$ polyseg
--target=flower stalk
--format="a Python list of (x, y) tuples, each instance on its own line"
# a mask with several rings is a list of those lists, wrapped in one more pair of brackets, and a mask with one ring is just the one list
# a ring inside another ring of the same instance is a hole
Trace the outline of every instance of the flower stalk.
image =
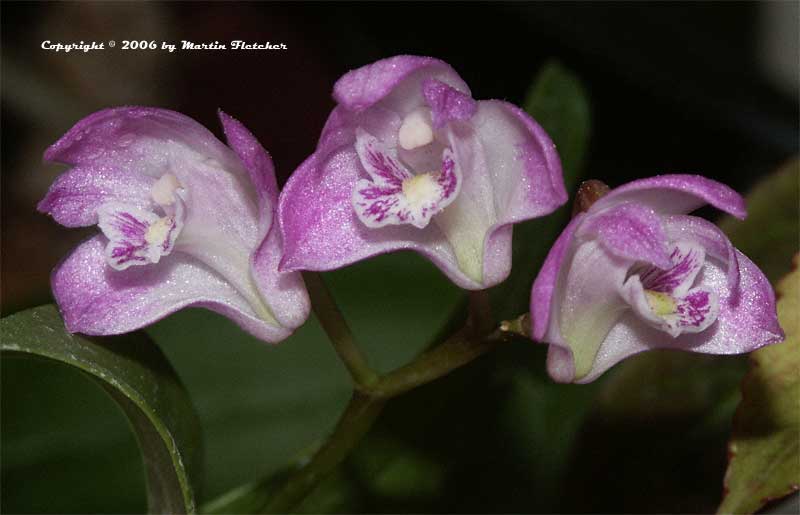
[(312, 299), (312, 306), (341, 358), (356, 381), (356, 388), (335, 429), (310, 460), (295, 471), (277, 492), (265, 509), (265, 513), (284, 513), (293, 511), (332, 470), (346, 458), (372, 426), (388, 400), (440, 378), (465, 365), (513, 337), (511, 333), (501, 329), (492, 330), (491, 311), (485, 292), (475, 292), (470, 297), (470, 318), (465, 326), (439, 345), (419, 355), (414, 361), (383, 376), (378, 375), (368, 367), (345, 321), (319, 275), (307, 273), (304, 277)]
[(299, 505), (306, 496), (340, 463), (344, 460), (372, 426), (385, 404), (385, 400), (366, 395), (357, 390), (353, 394), (332, 435), (314, 455), (308, 463), (298, 469), (290, 476), (265, 509), (265, 513), (285, 513), (290, 512)]
[(316, 273), (306, 272), (303, 277), (311, 299), (312, 308), (340, 358), (348, 370), (358, 389), (364, 389), (375, 383), (378, 379), (378, 375), (369, 366), (366, 359), (356, 344), (355, 339), (347, 323), (320, 275)]

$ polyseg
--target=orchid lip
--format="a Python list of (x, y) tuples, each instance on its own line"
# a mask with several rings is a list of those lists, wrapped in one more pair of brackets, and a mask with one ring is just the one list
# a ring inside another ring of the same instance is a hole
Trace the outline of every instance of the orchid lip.
[(174, 205), (164, 207), (165, 215), (161, 216), (153, 211), (117, 201), (106, 202), (98, 208), (98, 226), (109, 241), (106, 247), (106, 261), (111, 268), (121, 271), (135, 265), (146, 265), (159, 262), (161, 257), (168, 255), (174, 250), (175, 242), (182, 230), (185, 216), (184, 215), (183, 189), (175, 189)]
[(640, 317), (651, 326), (670, 334), (673, 338), (685, 333), (695, 333), (703, 331), (716, 321), (719, 311), (719, 301), (717, 293), (705, 286), (693, 287), (694, 281), (703, 268), (705, 260), (705, 252), (700, 246), (678, 241), (674, 246), (670, 256), (673, 266), (667, 270), (651, 266), (628, 278), (623, 287), (623, 295)]
[(378, 228), (388, 225), (410, 224), (420, 229), (427, 227), (434, 215), (440, 212), (456, 199), (458, 194), (461, 180), (451, 149), (447, 148), (443, 151), (440, 171), (415, 174), (408, 170), (397, 157), (396, 152), (371, 135), (360, 129), (357, 132), (356, 149), (363, 167), (369, 175), (371, 179), (360, 179), (356, 184), (352, 194), (352, 205), (360, 221), (369, 228)]

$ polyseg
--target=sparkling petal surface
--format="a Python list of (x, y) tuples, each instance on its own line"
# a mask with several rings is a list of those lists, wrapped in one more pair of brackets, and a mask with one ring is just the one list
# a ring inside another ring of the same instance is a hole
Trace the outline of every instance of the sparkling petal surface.
[(286, 338), (292, 332), (287, 328), (266, 322), (257, 315), (239, 292), (220, 276), (201, 263), (185, 254), (174, 254), (156, 266), (136, 267), (120, 272), (105, 266), (103, 236), (97, 236), (80, 245), (53, 273), (53, 293), (69, 331), (93, 335), (119, 334), (132, 331), (155, 322), (178, 310), (188, 307), (205, 307), (231, 318), (245, 330), (262, 340), (273, 342)]
[(716, 322), (706, 330), (698, 333), (685, 333), (675, 338), (646, 324), (633, 312), (628, 313), (612, 329), (601, 346), (591, 371), (576, 382), (585, 383), (593, 381), (618, 362), (637, 353), (658, 348), (667, 348), (709, 354), (739, 354), (753, 351), (765, 345), (782, 341), (784, 336), (776, 317), (774, 292), (761, 271), (745, 256), (736, 250), (741, 272), (738, 301), (732, 302), (732, 295), (728, 285), (726, 267), (714, 260), (707, 261), (703, 271), (703, 279), (700, 285), (718, 292), (720, 310)]
[(603, 211), (591, 213), (579, 230), (578, 236), (586, 238), (596, 237), (608, 251), (622, 258), (650, 263), (665, 269), (671, 267), (670, 252), (666, 235), (662, 224), (661, 217), (652, 210), (640, 204), (626, 203), (613, 206)]
[(671, 241), (686, 241), (693, 242), (703, 247), (707, 255), (712, 257), (725, 265), (727, 270), (728, 286), (734, 299), (738, 294), (738, 287), (740, 280), (739, 266), (737, 252), (725, 234), (714, 224), (698, 217), (683, 215), (670, 215), (663, 218), (666, 233)]
[(310, 300), (300, 273), (294, 272), (282, 272), (278, 270), (283, 247), (281, 235), (274, 212), (277, 207), (279, 193), (273, 163), (269, 154), (247, 128), (237, 120), (220, 111), (219, 114), (228, 143), (242, 162), (250, 177), (259, 199), (259, 219), (261, 244), (257, 246), (250, 259), (253, 278), (262, 297), (270, 309), (271, 314), (282, 327), (293, 329), (303, 324), (310, 314)]
[[(399, 88), (419, 88), (423, 79), (434, 77), (468, 94), (469, 89), (451, 67), (442, 61), (428, 57), (402, 55), (381, 60), (351, 71), (342, 76), (334, 85), (333, 96), (337, 103), (352, 111), (359, 111), (370, 107), (389, 96)], [(405, 114), (422, 102), (408, 104), (403, 100), (412, 97), (407, 91), (400, 91), (394, 102), (390, 102), (393, 108)], [(401, 108), (403, 104), (408, 105), (406, 110)]]
[(107, 201), (124, 201), (146, 209), (150, 203), (150, 189), (156, 179), (168, 171), (173, 163), (192, 153), (217, 162), (223, 167), (240, 166), (231, 152), (206, 129), (192, 119), (172, 111), (143, 107), (124, 107), (103, 110), (88, 116), (79, 122), (45, 152), (45, 160), (73, 166), (55, 181), (38, 207), (39, 211), (52, 215), (60, 224), (70, 227), (93, 225), (97, 223), (96, 209)]
[(633, 181), (614, 189), (591, 206), (593, 210), (601, 210), (613, 205), (626, 202), (636, 202), (649, 207), (662, 214), (685, 214), (709, 204), (740, 219), (744, 219), (746, 215), (744, 199), (735, 191), (726, 185), (698, 175), (675, 174), (657, 176)]
[(553, 313), (554, 308), (559, 305), (553, 298), (564, 262), (571, 262), (570, 251), (575, 231), (586, 214), (581, 213), (570, 221), (551, 248), (533, 284), (531, 294), (530, 305), (532, 324), (532, 336), (537, 340), (564, 344), (558, 328), (558, 323), (550, 323), (551, 319), (556, 320), (558, 313)]
[(441, 81), (434, 79), (426, 79), (422, 84), (423, 95), (427, 104), (430, 108), (434, 127), (441, 128), (451, 121), (467, 121), (474, 115), (477, 110), (477, 103), (469, 96)]
[(557, 323), (565, 344), (571, 352), (574, 363), (575, 376), (579, 378), (588, 373), (591, 369), (597, 353), (605, 337), (629, 307), (619, 291), (632, 262), (617, 257), (606, 251), (604, 247), (595, 241), (588, 241), (578, 246), (567, 267), (562, 288), (554, 296), (554, 301), (559, 304), (558, 316), (550, 323)]

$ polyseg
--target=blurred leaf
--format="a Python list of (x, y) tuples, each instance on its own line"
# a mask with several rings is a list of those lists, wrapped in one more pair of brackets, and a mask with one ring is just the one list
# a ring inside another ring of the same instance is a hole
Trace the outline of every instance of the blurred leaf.
[(444, 471), (441, 465), (414, 447), (400, 440), (383, 435), (366, 439), (358, 448), (352, 457), (353, 465), (372, 497), (386, 499), (378, 504), (384, 505), (391, 500), (395, 502), (421, 502), (433, 500), (441, 490), (444, 479)]
[(745, 372), (744, 359), (739, 357), (702, 355), (670, 350), (657, 349), (633, 357), (619, 364), (610, 372), (600, 392), (597, 409), (611, 417), (644, 420), (664, 419), (682, 417), (695, 420), (699, 429), (706, 423), (706, 429), (717, 430), (727, 425), (739, 398), (738, 385)]
[[(264, 513), (273, 495), (281, 487), (294, 469), (311, 458), (316, 445), (292, 460), (292, 465), (283, 467), (270, 476), (234, 489), (201, 507), (201, 514), (253, 514)], [(331, 476), (322, 482), (297, 508), (294, 512), (303, 513), (357, 512), (361, 510), (360, 496), (354, 481), (337, 469)]]
[(779, 299), (777, 307), (780, 322), (786, 334), (786, 339), (783, 343), (768, 346), (751, 354), (752, 368), (742, 385), (743, 398), (734, 418), (734, 429), (729, 446), (730, 463), (725, 478), (725, 494), (718, 513), (753, 513), (770, 501), (800, 489), (800, 384), (800, 324), (797, 317), (800, 312), (800, 273), (797, 269), (799, 254), (794, 261), (795, 270), (777, 285)]
[(774, 173), (756, 185), (746, 196), (748, 216), (744, 222), (729, 216), (724, 217), (719, 224), (735, 246), (757, 264), (773, 283), (790, 271), (791, 258), (800, 246), (800, 223), (798, 215), (798, 205), (800, 205), (800, 194), (798, 185), (800, 181), (800, 160), (796, 159), (787, 163)]
[[(575, 442), (597, 394), (598, 384), (578, 385), (565, 385), (556, 383), (542, 373), (534, 374), (527, 370), (508, 370), (510, 387), (505, 400), (500, 406), (500, 426), (508, 438), (506, 444), (517, 459), (517, 466), (523, 472), (519, 475), (526, 480), (526, 489), (536, 500), (537, 511), (556, 512), (561, 510), (560, 502), (568, 493), (569, 485), (564, 481), (569, 465)], [(525, 509), (531, 506), (516, 506), (515, 509)]]
[(199, 425), (188, 397), (177, 376), (160, 350), (141, 334), (101, 340), (93, 340), (67, 333), (55, 307), (48, 305), (24, 311), (1, 320), (3, 339), (0, 348), (5, 356), (33, 356), (63, 363), (85, 372), (102, 386), (125, 412), (137, 437), (143, 456), (147, 478), (149, 511), (159, 513), (191, 513), (195, 511), (195, 495), (200, 472), (201, 442)]
[[(332, 272), (325, 273), (324, 277), (359, 343), (373, 367), (382, 372), (387, 372), (407, 363), (426, 346), (457, 311), (465, 298), (465, 292), (457, 287), (437, 268), (429, 261), (418, 254), (409, 251), (397, 252), (375, 257)], [(386, 327), (394, 328), (387, 332)]]
[(538, 121), (547, 132), (557, 147), (568, 188), (577, 184), (575, 180), (581, 173), (589, 142), (590, 128), (590, 108), (586, 91), (580, 80), (576, 75), (556, 61), (546, 63), (535, 79), (525, 98), (523, 105), (524, 110)]
[[(563, 176), (567, 192), (571, 196), (583, 174), (583, 165), (588, 148), (590, 129), (590, 108), (585, 88), (577, 76), (557, 62), (551, 61), (539, 72), (527, 94), (523, 107), (547, 132), (557, 147), (563, 170)], [(550, 247), (568, 221), (570, 209), (569, 200), (566, 205), (559, 209), (555, 214), (515, 225), (512, 259), (513, 267), (509, 279), (492, 291), (492, 299), (498, 320), (512, 318), (527, 310), (531, 285), (540, 266)]]

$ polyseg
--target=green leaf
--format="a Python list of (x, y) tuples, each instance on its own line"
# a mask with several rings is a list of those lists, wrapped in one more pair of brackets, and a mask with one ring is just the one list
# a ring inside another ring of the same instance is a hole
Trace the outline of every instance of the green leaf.
[[(564, 182), (570, 197), (574, 192), (583, 174), (583, 166), (588, 148), (591, 122), (588, 97), (585, 88), (577, 76), (557, 62), (551, 61), (545, 65), (534, 80), (523, 104), (524, 108), (548, 133), (557, 147), (562, 164)], [(531, 285), (539, 268), (552, 244), (567, 222), (571, 208), (569, 200), (566, 205), (559, 209), (555, 214), (515, 225), (512, 257), (513, 267), (509, 279), (492, 291), (492, 301), (498, 320), (514, 318), (527, 309)]]
[(746, 197), (748, 214), (747, 220), (741, 221), (729, 216), (723, 218), (718, 224), (729, 237), (734, 245), (756, 263), (773, 283), (790, 272), (791, 258), (800, 246), (800, 221), (798, 217), (798, 207), (800, 200), (798, 185), (800, 178), (800, 160), (796, 159), (787, 163), (774, 173), (756, 185)]
[(568, 190), (577, 184), (575, 180), (581, 173), (588, 147), (590, 131), (590, 111), (588, 97), (584, 86), (576, 75), (556, 61), (546, 63), (534, 81), (526, 96), (523, 106), (524, 110), (538, 121), (547, 132), (556, 145), (561, 161)]
[(55, 306), (47, 305), (24, 311), (0, 320), (3, 337), (0, 347), (4, 358), (18, 356), (43, 358), (68, 365), (85, 373), (97, 382), (117, 403), (128, 418), (136, 436), (143, 456), (146, 475), (149, 511), (156, 513), (193, 513), (202, 456), (199, 424), (188, 397), (176, 374), (163, 354), (146, 336), (140, 333), (104, 339), (92, 339), (67, 333)]
[(777, 306), (779, 319), (787, 338), (783, 343), (768, 346), (751, 354), (752, 367), (742, 386), (743, 398), (734, 418), (734, 428), (729, 445), (729, 464), (725, 479), (725, 494), (718, 513), (753, 513), (770, 501), (800, 489), (800, 384), (800, 324), (797, 317), (800, 312), (800, 273), (797, 269), (799, 254), (794, 260), (795, 270), (781, 281), (776, 288), (779, 298)]

